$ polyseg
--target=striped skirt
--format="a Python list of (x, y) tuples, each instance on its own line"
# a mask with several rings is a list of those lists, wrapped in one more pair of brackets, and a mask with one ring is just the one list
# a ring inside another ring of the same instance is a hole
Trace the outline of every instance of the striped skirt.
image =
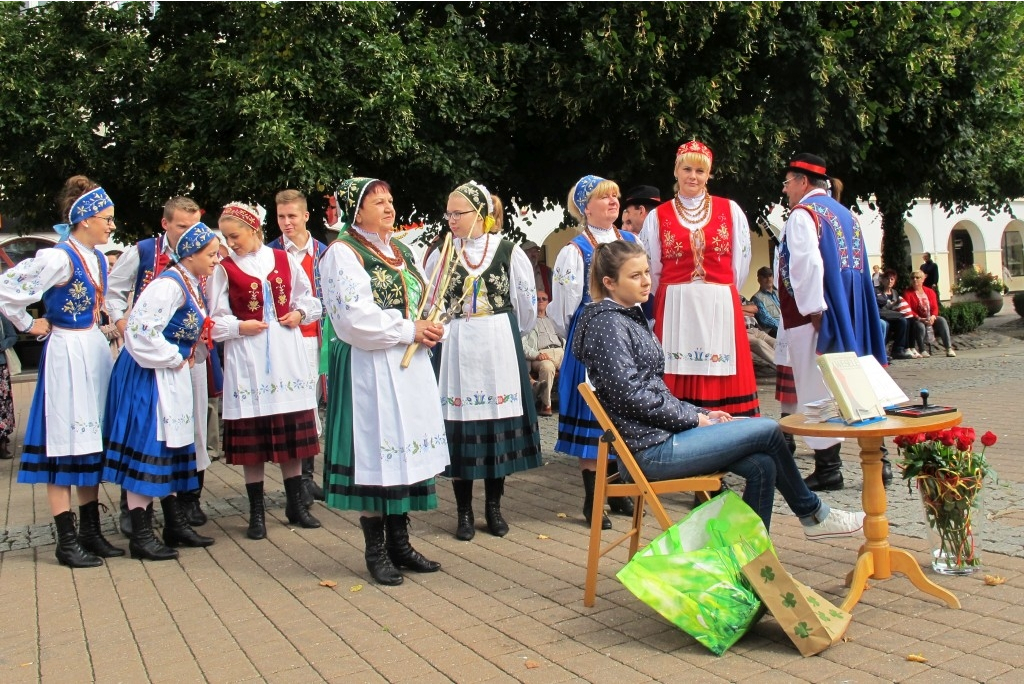
[(269, 462), (280, 463), (295, 459), (314, 457), (319, 453), (319, 443), (316, 428), (315, 409), (242, 419), (224, 420), (223, 449), (227, 464), (245, 466)]

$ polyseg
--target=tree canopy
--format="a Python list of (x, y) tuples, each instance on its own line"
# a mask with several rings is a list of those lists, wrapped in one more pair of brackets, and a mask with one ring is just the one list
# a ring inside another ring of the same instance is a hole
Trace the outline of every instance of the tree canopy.
[(449, 190), (471, 178), (524, 205), (563, 200), (574, 180), (589, 172), (615, 179), (624, 187), (649, 182), (670, 193), (675, 148), (686, 139), (700, 138), (715, 151), (712, 191), (736, 199), (753, 219), (763, 217), (780, 198), (781, 168), (796, 151), (819, 153), (847, 186), (846, 202), (874, 200), (884, 214), (886, 262), (902, 265), (902, 216), (915, 197), (928, 197), (950, 208), (967, 203), (996, 207), (1024, 193), (1020, 166), (1022, 55), (1017, 39), (1024, 12), (1017, 3), (638, 3), (563, 2), (373, 3), (104, 3), (48, 3), (25, 11), (16, 3), (0, 3), (0, 211), (36, 226), (54, 222), (53, 197), (66, 177), (84, 172), (103, 184), (118, 203), (119, 239), (127, 241), (155, 230), (165, 198), (187, 193), (210, 211), (239, 198), (272, 206), (274, 192), (288, 186), (307, 192), (314, 214), (341, 180), (354, 174), (389, 179), (403, 221), (439, 218)]

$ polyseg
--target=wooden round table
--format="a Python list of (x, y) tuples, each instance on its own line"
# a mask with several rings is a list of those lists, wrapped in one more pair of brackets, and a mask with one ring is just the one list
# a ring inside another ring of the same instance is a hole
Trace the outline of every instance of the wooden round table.
[(855, 568), (847, 575), (846, 583), (851, 589), (840, 608), (849, 612), (860, 600), (870, 578), (881, 580), (889, 578), (893, 571), (904, 574), (919, 590), (943, 600), (951, 607), (960, 608), (959, 600), (950, 592), (926, 578), (918, 562), (908, 551), (891, 547), (888, 540), (887, 498), (882, 478), (882, 445), (884, 437), (936, 431), (960, 424), (963, 417), (959, 411), (920, 418), (889, 416), (878, 422), (854, 426), (830, 422), (807, 422), (802, 414), (788, 415), (778, 422), (784, 432), (801, 436), (856, 439), (859, 445), (863, 476), (862, 505), (866, 516), (864, 524), (865, 544), (861, 546)]

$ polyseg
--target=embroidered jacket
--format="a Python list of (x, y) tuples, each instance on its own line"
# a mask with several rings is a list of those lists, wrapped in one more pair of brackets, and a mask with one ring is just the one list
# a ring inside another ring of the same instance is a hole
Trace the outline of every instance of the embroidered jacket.
[[(228, 295), (232, 313), (240, 320), (264, 321), (264, 292), (262, 279), (248, 274), (238, 267), (230, 255), (221, 262), (227, 276), (229, 285)], [(274, 266), (267, 278), (273, 300), (272, 305), (276, 311), (275, 318), (281, 318), (289, 313), (291, 296), (291, 267), (289, 258), (285, 252), (280, 250), (273, 250)]]

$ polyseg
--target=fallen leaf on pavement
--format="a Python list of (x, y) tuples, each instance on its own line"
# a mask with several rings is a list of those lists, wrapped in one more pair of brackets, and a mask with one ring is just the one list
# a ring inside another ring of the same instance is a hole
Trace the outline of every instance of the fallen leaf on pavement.
[(549, 539), (549, 536), (548, 535), (540, 534), (539, 536), (538, 534), (538, 539), (544, 540)]
[(358, 592), (362, 590), (364, 585), (360, 584), (356, 584), (358, 585), (351, 586), (349, 590), (351, 592)]
[(540, 663), (532, 660), (528, 660), (524, 663), (528, 669), (533, 669), (538, 668), (542, 665)]
[(565, 513), (558, 513), (557, 516), (559, 518), (566, 518), (569, 516)]
[(985, 574), (984, 581), (986, 585), (994, 586), (1003, 584), (1007, 581), (1004, 577)]
[(331, 588), (335, 587), (338, 584), (334, 581), (330, 580), (322, 580), (320, 583), (321, 586)]
[(927, 663), (927, 659), (923, 656), (918, 654), (909, 654), (907, 657), (907, 661), (922, 663)]

